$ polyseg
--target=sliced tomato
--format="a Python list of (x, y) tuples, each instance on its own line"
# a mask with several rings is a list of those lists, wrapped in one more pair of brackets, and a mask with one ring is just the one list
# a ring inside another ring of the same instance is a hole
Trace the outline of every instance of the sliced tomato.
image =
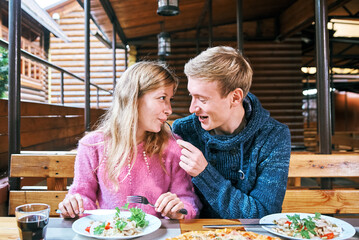
[(334, 233), (330, 233), (323, 235), (322, 238), (325, 237), (328, 239), (333, 239), (334, 237)]
[(292, 223), (293, 222), (287, 221), (284, 223), (287, 224), (290, 226)]
[(85, 230), (85, 231), (90, 232), (90, 228), (92, 227), (88, 226)]
[(110, 226), (110, 222), (109, 221), (105, 227), (105, 230), (107, 230), (113, 227)]

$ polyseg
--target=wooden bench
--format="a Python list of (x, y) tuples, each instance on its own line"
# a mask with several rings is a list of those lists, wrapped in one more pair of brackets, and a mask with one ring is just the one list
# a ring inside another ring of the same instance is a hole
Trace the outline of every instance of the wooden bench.
[[(11, 177), (34, 178), (46, 178), (47, 187), (40, 189), (36, 189), (28, 187), (24, 187), (20, 190), (16, 190), (10, 191), (9, 214), (13, 216), (15, 207), (24, 203), (45, 202), (51, 206), (51, 216), (59, 216), (55, 213), (59, 202), (63, 200), (67, 192), (67, 178), (72, 178), (74, 174), (74, 167), (75, 155), (56, 155), (14, 154), (11, 159)], [(310, 213), (319, 212), (324, 214), (349, 213), (359, 213), (359, 189), (351, 188), (337, 188), (329, 190), (314, 189), (306, 188), (297, 183), (296, 186), (289, 186), (285, 196), (282, 212), (306, 212)], [(334, 177), (359, 177), (359, 154), (332, 154), (328, 155), (308, 153), (302, 154), (293, 153), (291, 157), (289, 173), (289, 179), (311, 178)]]
[(359, 178), (359, 154), (350, 153), (334, 154), (300, 154), (292, 153), (290, 162), (289, 175), (289, 179), (293, 178), (297, 180), (295, 186), (288, 186), (282, 208), (282, 212), (306, 212), (310, 213), (319, 212), (325, 214), (350, 214), (359, 213), (359, 191), (358, 187), (354, 188), (338, 188), (338, 187), (328, 190), (324, 190), (316, 188), (309, 189), (302, 186), (297, 182), (302, 178), (338, 178), (342, 177), (346, 178)]
[(16, 206), (28, 203), (33, 203), (40, 202), (49, 204), (51, 208), (50, 216), (60, 216), (55, 213), (58, 207), (58, 203), (64, 199), (67, 193), (67, 178), (73, 178), (74, 174), (74, 164), (76, 153), (71, 154), (59, 155), (45, 155), (23, 154), (12, 154), (11, 160), (10, 177), (18, 177), (23, 179), (28, 178), (35, 178), (37, 179), (42, 178), (46, 179), (47, 186), (42, 187), (34, 186), (29, 187), (23, 186), (21, 190), (11, 190), (9, 196), (9, 215), (14, 215)]

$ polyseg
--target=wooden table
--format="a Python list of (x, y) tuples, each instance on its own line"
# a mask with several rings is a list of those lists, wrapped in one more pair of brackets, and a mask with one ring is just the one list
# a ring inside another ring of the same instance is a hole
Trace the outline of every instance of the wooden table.
[[(159, 230), (149, 235), (140, 238), (136, 238), (136, 240), (164, 240), (169, 237), (173, 237), (177, 236), (181, 233), (194, 230), (205, 230), (201, 227), (204, 225), (219, 224), (233, 224), (241, 222), (244, 223), (258, 223), (259, 219), (244, 219), (236, 220), (214, 219), (205, 219), (183, 220), (171, 220), (161, 219), (162, 224)], [(65, 220), (61, 218), (50, 218), (47, 233), (47, 240), (85, 240), (94, 239), (80, 236), (73, 232), (71, 227), (74, 220)], [(19, 238), (15, 217), (0, 217), (0, 240), (15, 240)], [(350, 238), (352, 240), (359, 240), (359, 218), (347, 218), (342, 220), (344, 220), (353, 225), (356, 229), (356, 233), (354, 237)], [(263, 229), (259, 227), (254, 228), (247, 228), (247, 230), (262, 234), (271, 235)]]

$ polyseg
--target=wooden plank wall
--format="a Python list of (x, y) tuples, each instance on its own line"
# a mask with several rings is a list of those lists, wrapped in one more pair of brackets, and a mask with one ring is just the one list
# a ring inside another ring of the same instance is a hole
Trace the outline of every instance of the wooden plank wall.
[[(77, 143), (84, 133), (84, 109), (80, 108), (59, 106), (55, 105), (26, 102), (21, 102), (21, 150), (32, 150), (39, 151), (44, 150), (48, 151), (57, 150), (70, 150), (76, 148)], [(8, 100), (0, 100), (0, 170), (7, 170), (8, 158)], [(91, 126), (93, 126), (98, 119), (105, 111), (101, 109), (91, 109)]]
[[(250, 62), (254, 71), (252, 86), (250, 91), (256, 95), (260, 100), (264, 108), (270, 111), (271, 116), (279, 121), (288, 125), (290, 129), (292, 138), (292, 144), (300, 147), (304, 146), (304, 136), (302, 109), (302, 85), (301, 81), (302, 77), (301, 68), (301, 46), (300, 39), (293, 38), (280, 43), (270, 42), (246, 42), (244, 45), (244, 53)], [(189, 114), (189, 108), (191, 99), (188, 94), (187, 87), (187, 80), (183, 72), (184, 64), (191, 58), (196, 57), (196, 47), (191, 43), (177, 43), (175, 42), (171, 44), (172, 48), (172, 54), (166, 58), (166, 61), (180, 79), (180, 84), (173, 101), (173, 113), (170, 117), (172, 120)], [(157, 45), (144, 44), (143, 46), (137, 48), (138, 54), (138, 60), (147, 59), (153, 60), (158, 59), (157, 52)], [(236, 47), (236, 42), (216, 42), (215, 45), (227, 45)], [(209, 46), (201, 44), (201, 52)]]
[[(50, 15), (56, 13), (60, 14), (60, 19), (56, 22), (72, 42), (66, 43), (59, 39), (51, 35), (50, 54), (51, 62), (71, 72), (84, 79), (85, 75), (84, 37), (84, 12), (80, 5), (75, 1), (69, 1), (68, 3), (51, 11)], [(105, 89), (109, 90), (113, 90), (113, 72), (112, 49), (109, 49), (95, 37), (90, 34), (90, 73), (91, 83), (96, 84)], [(84, 83), (65, 74), (64, 78), (65, 86), (65, 104), (78, 107), (84, 105)], [(60, 92), (60, 73), (56, 71), (52, 71), (51, 76), (50, 93), (51, 103), (61, 103)], [(125, 59), (124, 50), (118, 49), (116, 52), (116, 77), (119, 78), (125, 70)], [(106, 108), (110, 106), (113, 97), (106, 92), (100, 91), (100, 108)], [(91, 87), (91, 106), (97, 106), (96, 88)], [(99, 29), (91, 22), (90, 31), (95, 34)]]
[(304, 128), (303, 124), (304, 118), (302, 112), (302, 94), (301, 49), (301, 44), (300, 39), (292, 38), (280, 43), (272, 42), (252, 42), (244, 44), (244, 50), (246, 55), (249, 59), (253, 68), (254, 73), (252, 86), (250, 91), (256, 95), (260, 100), (264, 108), (270, 111), (271, 116), (277, 120), (289, 126), (291, 134), (292, 145), (300, 146), (304, 146)]

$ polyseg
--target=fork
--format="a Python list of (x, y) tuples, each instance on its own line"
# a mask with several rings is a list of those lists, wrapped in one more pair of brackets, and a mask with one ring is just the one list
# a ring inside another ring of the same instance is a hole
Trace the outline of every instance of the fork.
[(174, 139), (175, 140), (177, 141), (177, 139), (174, 134), (173, 131), (172, 127), (168, 122), (164, 122), (169, 126), (172, 136)]
[[(139, 203), (152, 206), (153, 207), (155, 207), (155, 205), (151, 204), (146, 197), (142, 196), (127, 196), (127, 202), (130, 203)], [(178, 211), (178, 212), (182, 214), (187, 215), (188, 213), (186, 209), (183, 208)]]

